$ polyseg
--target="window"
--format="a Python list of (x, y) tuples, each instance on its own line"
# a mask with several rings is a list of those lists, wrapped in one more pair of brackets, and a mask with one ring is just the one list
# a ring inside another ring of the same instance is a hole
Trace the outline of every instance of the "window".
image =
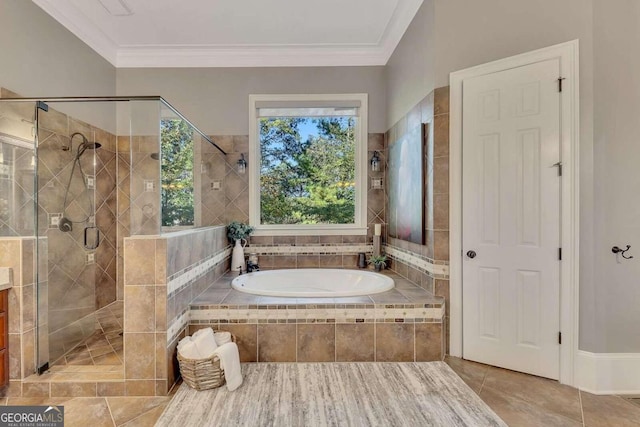
[(366, 234), (367, 94), (340, 94), (336, 95), (250, 95), (250, 102), (250, 142), (249, 169), (250, 191), (250, 222), (256, 229), (256, 234)]
[[(194, 147), (194, 134), (193, 129), (186, 121), (179, 119), (161, 119), (161, 176), (162, 186), (161, 199), (162, 227), (169, 227), (194, 226), (194, 178), (193, 169)], [(158, 155), (155, 153), (151, 155), (154, 160), (158, 160)]]

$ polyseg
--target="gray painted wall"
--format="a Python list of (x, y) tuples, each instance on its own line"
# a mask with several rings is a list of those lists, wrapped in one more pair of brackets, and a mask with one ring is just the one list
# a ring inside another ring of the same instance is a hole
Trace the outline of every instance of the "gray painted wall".
[[(434, 87), (447, 86), (450, 72), (574, 39), (580, 40), (580, 263), (580, 349), (594, 352), (640, 352), (640, 311), (637, 307), (640, 295), (637, 279), (640, 275), (640, 259), (617, 265), (609, 250), (615, 244), (637, 245), (640, 258), (640, 196), (636, 193), (640, 185), (640, 175), (634, 161), (640, 160), (640, 150), (634, 126), (640, 116), (640, 57), (636, 54), (640, 39), (640, 6), (636, 0), (565, 0), (561, 2), (550, 0), (485, 0), (478, 2), (463, 0), (434, 0), (433, 8), (426, 2), (410, 26), (416, 33), (407, 32), (387, 66), (387, 124), (392, 123)], [(410, 52), (419, 52), (431, 57), (431, 65), (418, 61)]]
[[(1, 0), (0, 5), (0, 45), (2, 49), (2, 65), (0, 69), (0, 85), (25, 97), (86, 96), (114, 96), (116, 85), (114, 67), (31, 1), (21, 0)], [(89, 108), (75, 108), (71, 106), (64, 111), (102, 128), (112, 128), (112, 116), (105, 122), (104, 106)]]
[(385, 67), (386, 89), (387, 131), (415, 105), (434, 89), (435, 64), (434, 13), (435, 0), (424, 0), (424, 1)]
[[(594, 108), (595, 208), (594, 287), (589, 306), (583, 307), (583, 317), (592, 316), (592, 328), (598, 332), (592, 344), (597, 351), (608, 352), (640, 352), (640, 160), (640, 139), (638, 135), (638, 121), (640, 117), (640, 55), (638, 49), (640, 45), (640, 3), (636, 0), (594, 0), (594, 56), (595, 60), (594, 85)], [(618, 264), (610, 249), (615, 245), (621, 246), (629, 244), (633, 247), (630, 252), (635, 258)]]
[(119, 95), (161, 95), (188, 118), (205, 133), (211, 135), (248, 135), (249, 110), (248, 94), (277, 93), (369, 93), (369, 132), (380, 133), (385, 131), (385, 94), (384, 67), (311, 67), (269, 68), (204, 68), (188, 69), (184, 68), (162, 69), (117, 69), (117, 91)]

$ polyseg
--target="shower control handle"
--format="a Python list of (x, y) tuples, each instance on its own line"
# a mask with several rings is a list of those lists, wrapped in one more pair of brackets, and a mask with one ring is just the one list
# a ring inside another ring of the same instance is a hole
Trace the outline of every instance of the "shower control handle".
[(477, 255), (475, 251), (471, 250), (470, 250), (466, 253), (467, 257), (468, 257), (472, 259), (476, 257), (476, 255)]

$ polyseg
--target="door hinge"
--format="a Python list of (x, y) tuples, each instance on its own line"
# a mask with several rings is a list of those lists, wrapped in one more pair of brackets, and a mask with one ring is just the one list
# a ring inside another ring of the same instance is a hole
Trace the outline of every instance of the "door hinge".
[(562, 248), (558, 248), (558, 259), (561, 260), (562, 260)]
[(560, 331), (558, 334), (558, 344), (562, 344), (562, 336)]
[(561, 92), (563, 91), (563, 80), (567, 79), (565, 78), (559, 77), (558, 80), (558, 91)]
[(48, 106), (45, 102), (41, 101), (37, 101), (37, 108), (46, 112), (48, 112), (49, 107)]
[(558, 162), (552, 166), (557, 167), (558, 172), (558, 176), (562, 177), (562, 162)]

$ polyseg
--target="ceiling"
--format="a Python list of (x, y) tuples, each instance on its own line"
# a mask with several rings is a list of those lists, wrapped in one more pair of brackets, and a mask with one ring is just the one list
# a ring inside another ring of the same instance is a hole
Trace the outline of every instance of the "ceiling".
[(39, 6), (116, 67), (246, 67), (269, 66), (353, 66), (386, 64), (423, 0), (180, 0), (32, 0)]

